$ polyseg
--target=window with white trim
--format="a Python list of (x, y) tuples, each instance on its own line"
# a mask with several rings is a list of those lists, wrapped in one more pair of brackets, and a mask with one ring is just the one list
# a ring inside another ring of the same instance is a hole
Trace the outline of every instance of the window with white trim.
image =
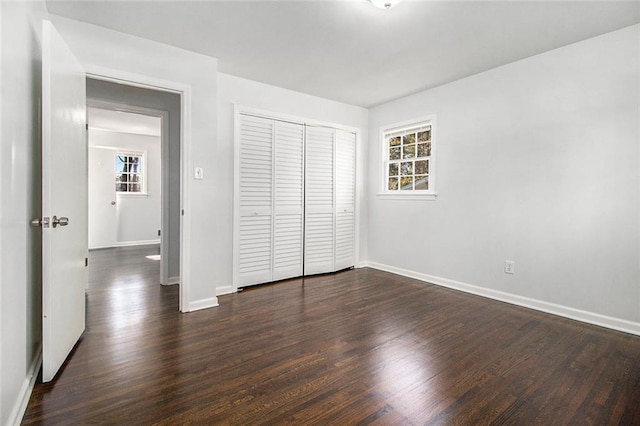
[(392, 126), (382, 129), (382, 135), (384, 178), (382, 195), (420, 195), (435, 196), (435, 186), (434, 171), (435, 167), (434, 120), (430, 119), (415, 121), (405, 124)]
[(115, 158), (115, 178), (116, 192), (121, 193), (144, 193), (144, 173), (143, 169), (144, 161), (144, 153), (136, 152), (117, 152)]

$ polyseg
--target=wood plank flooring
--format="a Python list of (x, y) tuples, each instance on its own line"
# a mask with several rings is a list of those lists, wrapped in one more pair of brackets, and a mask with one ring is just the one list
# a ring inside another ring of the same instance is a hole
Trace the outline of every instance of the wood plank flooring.
[(220, 307), (187, 314), (178, 313), (178, 286), (163, 287), (158, 284), (159, 263), (143, 256), (157, 253), (157, 247), (134, 247), (91, 252), (90, 287), (87, 296), (87, 330), (58, 378), (50, 384), (37, 383), (22, 424), (116, 424), (120, 425), (175, 424), (252, 424), (385, 425), (441, 424), (452, 425), (515, 424), (640, 425), (640, 338), (470, 295), (367, 268), (249, 288), (243, 292), (220, 297)]

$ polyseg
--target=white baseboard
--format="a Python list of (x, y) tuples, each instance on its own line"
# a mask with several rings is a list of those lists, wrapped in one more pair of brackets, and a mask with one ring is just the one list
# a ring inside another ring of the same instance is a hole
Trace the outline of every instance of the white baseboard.
[(37, 378), (38, 373), (42, 364), (42, 347), (40, 345), (32, 362), (28, 369), (27, 374), (24, 380), (17, 398), (8, 418), (7, 424), (18, 426), (21, 424), (23, 418)]
[(160, 244), (160, 239), (156, 240), (149, 240), (135, 241), (117, 242), (113, 245), (105, 246), (95, 246), (89, 247), (89, 250), (93, 250), (110, 248), (123, 247), (143, 245), (153, 245)]
[(216, 296), (224, 295), (233, 293), (233, 287), (231, 286), (219, 286), (217, 287), (216, 288)]
[(640, 323), (630, 321), (543, 301), (473, 285), (430, 275), (373, 262), (361, 262), (361, 268), (365, 266), (449, 288), (512, 304), (575, 320), (640, 336)]
[(218, 301), (217, 297), (213, 297), (213, 298), (204, 299), (192, 302), (189, 303), (188, 308), (189, 308), (188, 312), (191, 312), (199, 310), (204, 309), (210, 308), (218, 306)]
[(172, 285), (179, 284), (180, 280), (180, 277), (170, 277), (166, 283), (163, 283), (163, 285)]
[(115, 246), (116, 247), (138, 246), (139, 245), (151, 245), (160, 244), (160, 240), (158, 239), (156, 240), (147, 240), (135, 241), (117, 242)]

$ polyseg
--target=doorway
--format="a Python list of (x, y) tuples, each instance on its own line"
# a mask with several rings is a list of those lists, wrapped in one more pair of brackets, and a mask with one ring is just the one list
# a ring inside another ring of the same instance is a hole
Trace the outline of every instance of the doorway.
[[(138, 149), (127, 144), (131, 137), (120, 137), (118, 142), (114, 136), (98, 138), (99, 143), (94, 144), (93, 154), (107, 161), (113, 154), (120, 154), (113, 159), (115, 172), (116, 162), (124, 172), (117, 181), (115, 176), (109, 196), (115, 196), (115, 200), (106, 200), (105, 214), (109, 214), (108, 220), (112, 221), (115, 215), (116, 227), (115, 246), (138, 245), (160, 243), (160, 283), (165, 285), (178, 284), (180, 280), (181, 208), (181, 94), (88, 77), (86, 82), (88, 113), (90, 121), (92, 115), (108, 120), (120, 121), (129, 120), (129, 125), (147, 127), (139, 132), (148, 133), (143, 139), (154, 139), (159, 133), (159, 143), (154, 147), (151, 143), (137, 145)], [(125, 215), (135, 215), (138, 208), (149, 209), (154, 205), (159, 206), (159, 221), (148, 215), (142, 223), (130, 218), (127, 223)], [(160, 169), (155, 196), (148, 192), (154, 184), (148, 167), (157, 162)], [(136, 163), (140, 165), (136, 171), (141, 174), (131, 173)], [(91, 134), (99, 132), (90, 128), (90, 146), (92, 145)], [(118, 219), (125, 219), (119, 228)], [(154, 123), (160, 127), (152, 130)], [(107, 207), (115, 207), (108, 212)]]

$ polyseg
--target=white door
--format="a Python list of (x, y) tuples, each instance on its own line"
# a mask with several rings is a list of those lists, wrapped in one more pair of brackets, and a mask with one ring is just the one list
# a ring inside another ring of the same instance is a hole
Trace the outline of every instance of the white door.
[(43, 21), (42, 120), (42, 219), (49, 218), (49, 225), (43, 223), (42, 235), (43, 251), (43, 382), (52, 380), (85, 329), (85, 287), (87, 280), (85, 261), (87, 254), (87, 160), (85, 78), (84, 70), (50, 22)]
[(334, 269), (339, 270), (355, 266), (355, 252), (354, 248), (355, 242), (355, 134), (342, 130), (336, 130), (336, 166), (335, 170), (336, 180), (336, 205), (335, 254), (335, 262)]
[(306, 126), (305, 208), (305, 229), (304, 274), (307, 275), (330, 272), (334, 272), (334, 252), (335, 230), (334, 214), (335, 210), (335, 181), (334, 166), (335, 156), (334, 145), (335, 130), (327, 127)]
[(273, 146), (273, 137), (274, 125), (272, 120), (262, 118), (242, 115), (240, 122), (240, 139), (239, 150), (238, 229), (237, 274), (236, 285), (239, 287), (272, 281), (272, 260), (273, 242), (272, 238)]
[(301, 276), (303, 272), (303, 226), (304, 182), (303, 175), (304, 163), (303, 159), (304, 125), (275, 121), (274, 138), (275, 149), (274, 162), (274, 180), (273, 259), (273, 270), (272, 281)]
[(115, 151), (112, 149), (96, 147), (89, 147), (88, 162), (88, 184), (89, 188), (88, 201), (88, 240), (90, 249), (116, 246), (117, 216), (116, 194), (114, 177), (115, 161)]

